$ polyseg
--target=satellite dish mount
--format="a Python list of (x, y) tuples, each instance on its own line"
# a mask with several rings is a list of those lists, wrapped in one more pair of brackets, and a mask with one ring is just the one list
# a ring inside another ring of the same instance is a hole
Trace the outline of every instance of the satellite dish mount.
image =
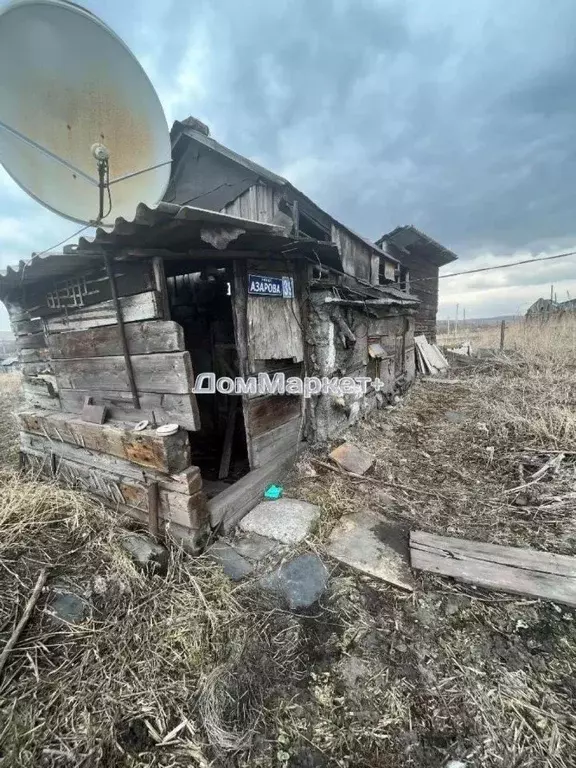
[[(99, 212), (96, 222), (100, 223), (105, 217), (109, 215), (112, 208), (112, 204), (110, 192), (109, 163), (110, 152), (102, 143), (94, 143), (91, 148), (91, 152), (97, 163), (99, 195)], [(109, 204), (109, 209), (105, 214), (104, 209), (105, 190), (108, 192)]]

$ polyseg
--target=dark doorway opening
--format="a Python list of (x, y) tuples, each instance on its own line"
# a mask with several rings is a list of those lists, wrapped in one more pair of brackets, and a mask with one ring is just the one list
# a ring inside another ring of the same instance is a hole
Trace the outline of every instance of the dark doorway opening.
[[(223, 377), (233, 379), (240, 375), (234, 329), (231, 289), (232, 273), (231, 265), (204, 266), (196, 271), (190, 271), (190, 262), (179, 266), (172, 262), (167, 280), (172, 319), (183, 327), (186, 348), (190, 353), (195, 378), (204, 373), (213, 374), (215, 381)], [(193, 464), (201, 469), (204, 489), (208, 497), (213, 497), (246, 474), (249, 469), (241, 396), (217, 391), (196, 392), (201, 430), (189, 433)], [(205, 380), (207, 389), (210, 382)]]

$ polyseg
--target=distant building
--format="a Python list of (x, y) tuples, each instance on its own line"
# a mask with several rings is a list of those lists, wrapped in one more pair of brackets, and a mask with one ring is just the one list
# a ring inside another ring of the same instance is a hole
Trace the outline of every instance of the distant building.
[(400, 288), (407, 289), (421, 301), (415, 317), (415, 334), (425, 334), (430, 341), (436, 341), (436, 320), (438, 309), (439, 279), (439, 268), (458, 259), (457, 255), (411, 225), (398, 227), (389, 233), (382, 236), (376, 243), (389, 255), (400, 261)]
[(552, 315), (556, 316), (568, 312), (576, 312), (576, 300), (572, 299), (564, 302), (556, 302), (549, 299), (540, 298), (530, 306), (526, 313), (526, 318), (532, 320), (539, 319), (546, 320)]

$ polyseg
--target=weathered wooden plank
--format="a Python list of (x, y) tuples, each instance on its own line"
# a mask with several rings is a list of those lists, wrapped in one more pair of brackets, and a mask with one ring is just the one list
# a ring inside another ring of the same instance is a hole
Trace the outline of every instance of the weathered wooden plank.
[(128, 429), (125, 425), (105, 424), (101, 425), (82, 421), (65, 413), (57, 412), (28, 411), (18, 414), (22, 430), (35, 434), (41, 434), (52, 440), (66, 442), (127, 460), (138, 465), (155, 469), (169, 474), (185, 470), (190, 464), (190, 447), (187, 433), (181, 429), (175, 435), (162, 436), (157, 434), (156, 430), (149, 428), (139, 432)]
[[(44, 318), (76, 311), (80, 301), (84, 308), (107, 301), (112, 298), (110, 283), (102, 261), (102, 267), (74, 274), (64, 279), (52, 281), (42, 281), (28, 287), (19, 299), (19, 311), (22, 317)], [(143, 259), (137, 263), (126, 261), (114, 261), (114, 267), (116, 283), (119, 296), (126, 296), (143, 293), (155, 289), (155, 282), (151, 261)]]
[(262, 498), (263, 493), (267, 486), (273, 483), (281, 482), (293, 464), (297, 455), (297, 448), (290, 448), (263, 467), (251, 471), (236, 483), (209, 501), (207, 505), (212, 528), (221, 527), (224, 533), (230, 531)]
[(44, 327), (42, 319), (36, 319), (32, 320), (28, 319), (20, 320), (11, 320), (11, 325), (15, 336), (19, 338), (23, 336), (34, 335), (43, 332)]
[(555, 554), (439, 536), (414, 530), (410, 535), (410, 543), (412, 567), (452, 577), (490, 589), (546, 599), (576, 607), (576, 558)]
[(26, 362), (22, 361), (21, 370), (24, 375), (30, 377), (41, 375), (52, 375), (54, 372), (51, 359), (50, 358), (36, 362)]
[(301, 400), (300, 396), (282, 395), (269, 395), (249, 400), (248, 417), (250, 425), (250, 432), (253, 439), (299, 416), (301, 412)]
[[(123, 352), (117, 326), (105, 326), (83, 330), (49, 334), (47, 341), (53, 359), (70, 358), (87, 358), (113, 356), (121, 356)], [(156, 353), (183, 352), (185, 348), (183, 328), (176, 322), (159, 320), (155, 321), (136, 322), (127, 324), (125, 328), (128, 345), (131, 355), (146, 355)]]
[[(144, 476), (140, 479), (114, 472), (107, 471), (58, 456), (54, 462), (56, 479), (63, 485), (76, 488), (96, 495), (113, 505), (124, 505), (147, 512), (148, 498), (148, 486), (151, 481)], [(191, 495), (159, 489), (159, 515), (164, 521), (195, 529), (200, 528), (206, 524), (208, 519), (205, 496), (202, 490)], [(39, 453), (24, 448), (23, 453), (28, 457), (29, 463), (43, 475), (52, 475), (49, 454)]]
[[(62, 331), (76, 331), (101, 326), (116, 325), (115, 309), (112, 301), (106, 301), (88, 307), (50, 318), (45, 321), (47, 331), (51, 333)], [(161, 313), (157, 291), (148, 292), (120, 298), (120, 303), (125, 324), (126, 323), (158, 319)]]
[(300, 305), (296, 299), (287, 299), (252, 296), (248, 296), (247, 311), (249, 355), (251, 361), (266, 359), (292, 359), (296, 362), (303, 361), (303, 343), (302, 339)]
[(301, 416), (297, 417), (257, 437), (253, 438), (252, 445), (255, 468), (265, 466), (266, 464), (285, 451), (290, 447), (296, 447), (299, 442), (301, 422)]
[(19, 359), (22, 363), (43, 362), (48, 362), (50, 359), (49, 349), (45, 348), (27, 349), (20, 350), (18, 354)]
[(83, 390), (61, 389), (60, 394), (62, 409), (71, 413), (81, 413), (86, 396), (91, 396), (94, 404), (103, 404), (107, 406), (110, 418), (114, 420), (136, 423), (144, 419), (157, 424), (175, 423), (188, 431), (198, 431), (201, 425), (196, 398), (194, 394), (169, 394), (145, 392), (139, 391), (141, 409), (137, 410), (133, 407), (132, 394), (127, 390), (123, 391), (88, 389)]
[[(131, 358), (136, 385), (139, 390), (164, 394), (187, 394), (193, 390), (193, 375), (189, 351), (147, 355), (132, 355)], [(53, 365), (55, 374), (61, 389), (128, 390), (129, 385), (125, 362), (122, 356), (66, 359), (54, 360)]]
[(43, 332), (38, 332), (40, 333), (28, 334), (17, 337), (16, 342), (16, 346), (19, 351), (23, 350), (46, 348), (46, 339)]
[(57, 457), (66, 459), (92, 467), (98, 470), (131, 478), (136, 481), (141, 481), (144, 477), (157, 481), (162, 490), (191, 495), (196, 493), (202, 489), (202, 480), (199, 468), (191, 465), (181, 472), (170, 475), (149, 468), (145, 469), (124, 459), (69, 443), (53, 440), (43, 435), (20, 432), (20, 445), (23, 450), (46, 455), (52, 453)]
[(56, 383), (50, 375), (45, 377), (24, 377), (22, 381), (21, 390), (27, 407), (37, 409), (60, 410), (61, 406)]

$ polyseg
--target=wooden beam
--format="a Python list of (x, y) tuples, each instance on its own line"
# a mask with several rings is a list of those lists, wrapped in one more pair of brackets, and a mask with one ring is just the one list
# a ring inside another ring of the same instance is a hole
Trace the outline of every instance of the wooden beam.
[(187, 433), (180, 429), (176, 434), (167, 436), (158, 435), (155, 429), (149, 428), (139, 432), (108, 423), (101, 425), (82, 421), (79, 417), (72, 417), (68, 413), (31, 411), (19, 413), (18, 417), (23, 431), (43, 435), (54, 441), (66, 442), (127, 460), (138, 465), (155, 469), (169, 474), (185, 470), (190, 464), (190, 447)]
[[(162, 394), (187, 394), (193, 390), (193, 375), (189, 352), (174, 352), (165, 354), (135, 355), (131, 357), (137, 391), (156, 392)], [(119, 356), (65, 359), (54, 360), (53, 365), (60, 389), (85, 389), (130, 391), (124, 360)]]
[(174, 394), (147, 392), (139, 390), (140, 410), (134, 409), (132, 405), (131, 394), (128, 390), (116, 390), (92, 389), (80, 390), (60, 389), (59, 393), (62, 409), (71, 413), (81, 413), (84, 401), (86, 396), (91, 396), (94, 403), (107, 405), (110, 418), (114, 420), (136, 423), (146, 419), (152, 424), (176, 423), (183, 428), (190, 431), (199, 431), (201, 424), (197, 403), (195, 395), (190, 393), (182, 394)]
[[(63, 331), (77, 331), (100, 326), (115, 325), (117, 321), (113, 300), (110, 300), (54, 317), (49, 318), (45, 321), (47, 331), (51, 333)], [(161, 315), (158, 295), (156, 290), (120, 298), (119, 301), (125, 323), (147, 320), (159, 319)]]
[(57, 460), (66, 459), (90, 467), (100, 472), (115, 474), (138, 483), (143, 482), (145, 478), (158, 482), (161, 491), (192, 495), (202, 490), (202, 480), (199, 468), (192, 465), (188, 466), (184, 471), (169, 475), (147, 467), (143, 468), (125, 459), (85, 448), (74, 444), (52, 440), (48, 437), (42, 435), (20, 432), (20, 446), (23, 451), (40, 455), (48, 455), (51, 451)]
[(297, 448), (290, 448), (265, 466), (250, 472), (233, 485), (210, 500), (207, 505), (212, 528), (221, 527), (222, 531), (226, 533), (234, 528), (237, 524), (259, 501), (263, 500), (263, 493), (268, 485), (281, 481), (285, 476), (295, 461), (297, 454)]
[[(125, 477), (118, 473), (106, 471), (64, 458), (57, 458), (55, 462), (55, 478), (60, 484), (71, 487), (96, 495), (113, 507), (126, 506), (133, 510), (140, 510), (148, 519), (149, 503), (148, 491), (150, 483), (144, 478), (137, 480), (131, 477)], [(193, 529), (199, 529), (207, 525), (208, 521), (205, 494), (201, 491), (191, 495), (158, 489), (158, 513), (159, 519)], [(23, 449), (25, 463), (42, 476), (50, 476), (49, 464), (44, 454)]]
[(490, 589), (544, 599), (576, 607), (576, 558), (562, 555), (520, 548), (503, 546), (436, 535), (413, 530), (410, 535), (410, 544), (412, 567), (455, 578), (459, 580)]
[[(90, 358), (122, 355), (121, 346), (115, 326), (106, 326), (82, 330), (48, 335), (48, 344), (52, 359), (73, 358)], [(155, 353), (182, 352), (185, 348), (183, 328), (177, 323), (169, 321), (155, 320), (130, 323), (125, 327), (128, 344), (132, 355), (147, 355)]]
[(155, 282), (155, 286), (160, 298), (160, 304), (162, 312), (162, 316), (164, 320), (170, 320), (171, 315), (168, 289), (164, 266), (164, 262), (163, 257), (155, 256), (152, 261)]

